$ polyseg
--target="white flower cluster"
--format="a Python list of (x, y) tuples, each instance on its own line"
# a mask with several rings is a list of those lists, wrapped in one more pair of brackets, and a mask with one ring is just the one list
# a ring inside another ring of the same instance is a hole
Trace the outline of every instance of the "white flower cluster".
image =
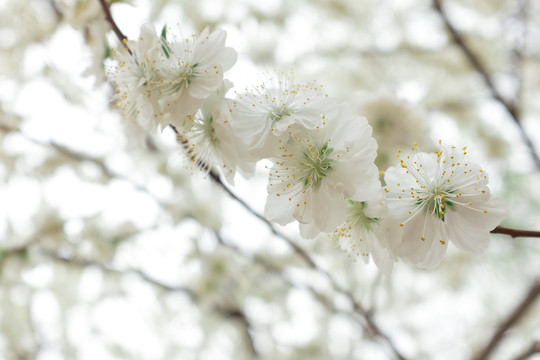
[(236, 93), (234, 98), (225, 97), (232, 84), (222, 76), (236, 61), (236, 51), (225, 46), (226, 33), (222, 30), (211, 32), (207, 30), (188, 39), (177, 36), (168, 37), (165, 28), (159, 37), (151, 25), (143, 25), (138, 41), (126, 42), (126, 48), (113, 54), (118, 63), (111, 73), (116, 86), (116, 101), (123, 115), (150, 131), (172, 125), (176, 128), (192, 159), (204, 169), (217, 169), (232, 184), (237, 169), (246, 176), (252, 172), (257, 161), (266, 159), (271, 161), (265, 217), (283, 226), (297, 220), (302, 238), (313, 238), (322, 233), (333, 234), (342, 248), (367, 260), (371, 257), (385, 274), (391, 271), (393, 262), (399, 259), (427, 268), (433, 268), (440, 263), (451, 241), (460, 248), (477, 254), (487, 247), (491, 231), (504, 217), (504, 206), (490, 192), (486, 173), (466, 158), (467, 151), (443, 146), (433, 154), (420, 152), (415, 144), (410, 154), (398, 153), (399, 165), (388, 169), (385, 174), (386, 187), (381, 186), (378, 170), (374, 163), (377, 153), (377, 144), (366, 119), (354, 115), (348, 106), (325, 94), (318, 83), (297, 84), (284, 74), (271, 77), (259, 85)]

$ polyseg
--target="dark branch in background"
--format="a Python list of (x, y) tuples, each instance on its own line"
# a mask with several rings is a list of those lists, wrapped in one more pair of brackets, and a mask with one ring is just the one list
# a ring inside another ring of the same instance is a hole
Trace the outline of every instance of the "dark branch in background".
[(105, 15), (105, 18), (111, 27), (114, 32), (116, 36), (125, 47), (127, 51), (131, 54), (132, 54), (131, 50), (128, 48), (127, 43), (127, 38), (118, 27), (113, 18), (110, 11), (110, 4), (107, 3), (106, 0), (99, 0), (100, 3)]
[[(121, 270), (101, 262), (93, 260), (63, 256), (58, 253), (41, 246), (41, 252), (45, 255), (57, 261), (73, 266), (83, 267), (94, 266), (106, 272), (122, 275), (131, 273), (137, 275), (143, 280), (162, 290), (170, 292), (181, 293), (187, 295), (193, 303), (200, 305), (204, 302), (202, 297), (194, 291), (187, 287), (170, 285), (162, 282), (154, 278), (148, 274), (138, 269), (133, 269)], [(255, 348), (253, 339), (251, 335), (251, 324), (245, 314), (240, 308), (232, 306), (224, 306), (214, 303), (209, 305), (213, 311), (224, 318), (233, 320), (242, 326), (242, 330), (245, 335), (251, 358), (258, 358), (259, 354)]]
[(540, 231), (522, 230), (518, 229), (514, 229), (501, 226), (499, 226), (490, 232), (493, 234), (505, 234), (511, 236), (512, 238), (523, 237), (533, 237), (540, 238)]
[(525, 360), (537, 353), (540, 353), (540, 341), (536, 341), (532, 343), (532, 344), (529, 348), (519, 355), (516, 357), (512, 359), (514, 360)]
[(123, 175), (117, 173), (111, 170), (101, 159), (85, 154), (79, 152), (52, 141), (42, 141), (31, 137), (24, 133), (19, 129), (0, 123), (0, 131), (7, 133), (16, 133), (33, 143), (45, 147), (51, 148), (70, 159), (80, 162), (89, 162), (99, 167), (102, 172), (107, 178), (125, 181), (131, 185), (135, 189), (147, 195), (155, 201), (160, 207), (165, 208), (168, 206), (164, 203), (154, 194), (144, 187), (136, 183), (132, 180)]
[(467, 44), (465, 40), (457, 30), (448, 17), (442, 6), (442, 0), (433, 0), (433, 6), (441, 18), (446, 28), (451, 35), (454, 42), (462, 52), (470, 64), (479, 75), (480, 75), (490, 92), (492, 97), (504, 107), (515, 123), (524, 142), (527, 146), (530, 154), (537, 168), (540, 169), (540, 159), (534, 145), (526, 133), (520, 121), (519, 107), (515, 103), (511, 103), (503, 98), (503, 97), (496, 87), (491, 76), (479, 58)]
[(55, 0), (50, 0), (48, 1), (55, 15), (57, 21), (61, 21), (62, 20), (64, 15), (63, 14), (61, 10)]
[(346, 310), (337, 307), (332, 299), (321, 293), (309, 284), (300, 284), (296, 281), (292, 281), (288, 279), (284, 268), (278, 265), (273, 263), (266, 258), (258, 255), (251, 255), (246, 253), (239, 247), (227, 241), (218, 233), (214, 231), (214, 234), (219, 244), (226, 248), (243, 257), (249, 259), (253, 262), (263, 267), (269, 274), (275, 274), (285, 283), (292, 288), (302, 289), (307, 291), (332, 313), (339, 313), (347, 316), (357, 322), (363, 329), (368, 330), (368, 335), (372, 336), (367, 327), (363, 316), (359, 318), (357, 313), (352, 313)]
[(511, 52), (511, 58), (513, 61), (513, 67), (514, 73), (517, 83), (517, 87), (515, 99), (515, 103), (518, 111), (520, 110), (523, 92), (523, 86), (524, 76), (523, 72), (525, 45), (526, 47), (528, 14), (530, 9), (529, 0), (520, 0), (516, 2), (517, 10), (515, 16), (515, 21), (520, 23), (518, 31), (511, 31), (510, 33), (516, 32), (516, 38), (514, 39), (514, 46)]
[(502, 340), (505, 333), (521, 319), (535, 302), (540, 294), (540, 279), (535, 279), (527, 294), (510, 315), (499, 325), (491, 339), (487, 344), (477, 355), (472, 358), (474, 360), (486, 360), (499, 344)]

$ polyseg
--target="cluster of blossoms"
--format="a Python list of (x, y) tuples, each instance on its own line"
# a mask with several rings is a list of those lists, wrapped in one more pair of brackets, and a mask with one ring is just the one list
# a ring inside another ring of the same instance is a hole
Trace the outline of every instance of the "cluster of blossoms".
[(365, 118), (354, 115), (348, 106), (327, 95), (317, 83), (298, 84), (285, 74), (270, 77), (257, 86), (234, 92), (233, 97), (226, 97), (233, 84), (223, 78), (223, 73), (232, 67), (236, 59), (236, 51), (225, 46), (226, 33), (222, 30), (211, 32), (207, 30), (188, 39), (168, 35), (165, 28), (159, 37), (152, 25), (143, 25), (138, 41), (126, 42), (126, 48), (113, 53), (118, 65), (110, 71), (116, 86), (116, 102), (124, 116), (150, 132), (172, 124), (194, 163), (206, 170), (217, 169), (231, 184), (237, 170), (246, 176), (252, 173), (256, 162), (265, 159), (271, 161), (265, 215), (270, 220), (282, 225), (297, 221), (302, 238), (313, 238), (321, 234), (333, 234), (341, 247), (367, 260), (371, 257), (385, 274), (391, 271), (393, 262), (399, 259), (427, 268), (433, 268), (441, 262), (450, 241), (460, 248), (477, 254), (487, 247), (491, 230), (504, 218), (502, 203), (489, 192), (487, 175), (478, 166), (466, 159), (467, 151), (441, 145), (435, 153), (421, 153), (415, 143), (409, 154), (398, 152), (399, 164), (386, 170), (384, 178), (386, 186), (380, 184), (379, 171), (374, 162), (377, 155), (377, 143), (372, 135), (372, 129)]

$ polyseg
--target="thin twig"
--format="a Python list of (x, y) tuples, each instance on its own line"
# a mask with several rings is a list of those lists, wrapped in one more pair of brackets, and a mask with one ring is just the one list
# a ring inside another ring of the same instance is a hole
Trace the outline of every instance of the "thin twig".
[[(124, 270), (118, 269), (110, 265), (95, 260), (78, 258), (65, 256), (44, 247), (39, 248), (43, 254), (57, 261), (80, 267), (94, 266), (106, 272), (122, 275), (129, 274), (134, 274), (138, 276), (143, 280), (162, 290), (170, 292), (182, 293), (188, 296), (192, 302), (200, 305), (204, 298), (198, 294), (193, 290), (187, 287), (178, 285), (170, 285), (160, 281), (141, 270), (137, 269), (128, 269)], [(215, 303), (210, 305), (212, 310), (216, 313), (225, 318), (232, 319), (241, 325), (246, 338), (247, 346), (252, 358), (258, 358), (259, 354), (256, 348), (251, 334), (252, 326), (246, 315), (240, 308), (235, 306), (231, 307), (223, 306)]]
[(21, 131), (20, 129), (16, 128), (0, 123), (0, 131), (7, 133), (16, 133), (33, 143), (44, 147), (51, 148), (70, 159), (80, 162), (88, 162), (98, 166), (105, 176), (110, 179), (116, 179), (124, 181), (130, 184), (136, 190), (147, 195), (151, 198), (162, 208), (166, 208), (168, 206), (161, 201), (158, 197), (143, 186), (140, 185), (125, 176), (115, 172), (112, 170), (100, 159), (69, 148), (53, 141), (42, 141), (34, 138)]
[(107, 20), (116, 36), (119, 40), (125, 47), (127, 51), (131, 54), (133, 54), (127, 45), (128, 38), (127, 40), (127, 38), (122, 32), (117, 25), (114, 20), (110, 11), (110, 5), (105, 1), (107, 0), (99, 0), (100, 3), (105, 15), (106, 20)]
[[(220, 234), (215, 232), (216, 238), (221, 245), (230, 249), (241, 256), (251, 258), (251, 260), (265, 268), (267, 272), (277, 274), (281, 280), (291, 287), (299, 289), (304, 289), (313, 295), (315, 299), (333, 313), (345, 315), (359, 324), (361, 328), (367, 331), (367, 335), (372, 338), (378, 338), (387, 342), (386, 345), (391, 345), (388, 338), (380, 333), (376, 333), (373, 328), (373, 324), (366, 323), (366, 315), (358, 316), (358, 313), (351, 313), (350, 311), (336, 307), (335, 302), (308, 284), (298, 284), (300, 283), (290, 281), (285, 274), (282, 268), (271, 263), (266, 258), (255, 255), (250, 256), (244, 252), (237, 246), (223, 239)], [(401, 358), (395, 353), (396, 349), (391, 346), (389, 346), (390, 350), (399, 358)], [(373, 315), (373, 311), (370, 310), (368, 317)]]
[(502, 340), (506, 332), (520, 320), (534, 303), (540, 294), (540, 279), (535, 279), (527, 294), (523, 299), (507, 318), (500, 324), (491, 338), (484, 348), (473, 357), (473, 360), (486, 360), (499, 344)]
[(503, 97), (496, 87), (491, 76), (479, 58), (467, 44), (465, 40), (457, 30), (448, 17), (442, 6), (442, 0), (433, 0), (433, 6), (441, 18), (446, 28), (452, 36), (454, 42), (461, 50), (470, 64), (481, 77), (489, 90), (492, 97), (504, 107), (516, 125), (521, 136), (524, 142), (527, 146), (530, 154), (537, 168), (540, 168), (540, 158), (534, 145), (525, 131), (520, 121), (518, 106), (507, 101)]
[(252, 359), (260, 358), (260, 355), (255, 345), (255, 342), (251, 333), (252, 331), (252, 326), (249, 320), (245, 314), (240, 308), (236, 307), (229, 308), (216, 305), (215, 308), (218, 313), (225, 317), (230, 318), (235, 320), (241, 324), (249, 351)]
[(491, 231), (492, 234), (505, 234), (511, 236), (512, 238), (523, 237), (533, 237), (540, 238), (540, 231), (514, 229), (501, 226), (497, 226), (494, 230)]
[(536, 341), (532, 343), (530, 347), (513, 359), (514, 360), (525, 360), (537, 353), (540, 353), (540, 341)]
[(524, 87), (523, 83), (524, 81), (524, 54), (526, 50), (526, 41), (528, 33), (527, 27), (529, 8), (529, 0), (521, 0), (516, 3), (517, 8), (517, 12), (515, 15), (516, 19), (520, 24), (520, 28), (515, 33), (514, 45), (511, 54), (513, 62), (514, 74), (517, 82), (517, 86), (515, 100), (516, 107), (519, 112), (522, 98)]

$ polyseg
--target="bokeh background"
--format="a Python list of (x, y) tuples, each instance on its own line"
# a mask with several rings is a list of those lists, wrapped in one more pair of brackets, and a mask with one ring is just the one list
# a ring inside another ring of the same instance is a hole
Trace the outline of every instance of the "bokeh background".
[[(382, 276), (374, 265), (349, 259), (330, 236), (301, 240), (296, 225), (276, 228), (309, 254), (315, 267), (206, 176), (187, 167), (184, 153), (169, 128), (158, 134), (143, 134), (121, 118), (111, 102), (112, 89), (106, 77), (111, 49), (120, 45), (106, 22), (98, 0), (0, 0), (0, 358), (8, 360), (97, 359), (393, 359), (402, 356), (409, 359), (467, 359), (479, 352), (527, 293), (540, 272), (540, 239), (494, 235), (487, 253), (476, 257), (452, 248), (440, 267), (429, 272), (398, 262), (391, 276)], [(293, 71), (297, 80), (323, 83), (328, 94), (351, 104), (355, 112), (368, 118), (380, 147), (377, 164), (382, 170), (393, 164), (393, 153), (417, 141), (423, 150), (432, 150), (440, 138), (445, 145), (468, 146), (471, 157), (488, 171), (492, 190), (504, 198), (509, 207), (504, 226), (540, 231), (540, 164), (531, 154), (540, 147), (540, 3), (527, 0), (448, 0), (444, 1), (410, 0), (135, 0), (114, 2), (110, 8), (117, 24), (130, 39), (136, 39), (141, 25), (151, 21), (159, 31), (164, 25), (179, 26), (184, 35), (219, 27), (228, 31), (227, 43), (239, 53), (237, 64), (226, 75), (239, 91), (260, 82), (265, 71)], [(533, 301), (525, 315), (509, 331), (489, 359), (535, 359), (534, 353), (519, 357), (540, 339), (540, 306)], [(260, 164), (256, 176), (248, 180), (237, 177), (233, 192), (260, 213), (266, 196), (265, 164)], [(475, 68), (452, 34), (455, 29), (480, 65)], [(369, 329), (372, 321), (386, 338)]]

